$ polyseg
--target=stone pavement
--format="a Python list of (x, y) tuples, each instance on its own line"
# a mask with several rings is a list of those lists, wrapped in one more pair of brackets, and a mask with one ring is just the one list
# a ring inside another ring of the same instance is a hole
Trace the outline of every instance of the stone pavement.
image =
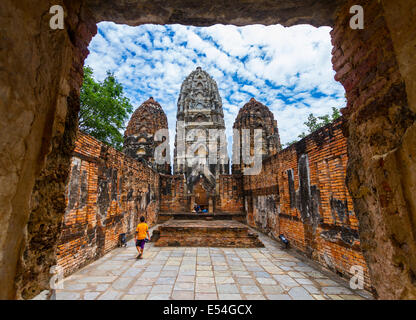
[(352, 292), (338, 276), (323, 272), (286, 251), (281, 250), (277, 242), (259, 233), (259, 235), (266, 248), (247, 248), (163, 247), (159, 248), (147, 243), (143, 259), (136, 261), (137, 252), (131, 241), (127, 248), (118, 248), (65, 279), (63, 289), (57, 291), (57, 299), (135, 299), (139, 300), (178, 299), (188, 300), (193, 299), (201, 300), (254, 299), (285, 300), (298, 299), (372, 299), (366, 291)]

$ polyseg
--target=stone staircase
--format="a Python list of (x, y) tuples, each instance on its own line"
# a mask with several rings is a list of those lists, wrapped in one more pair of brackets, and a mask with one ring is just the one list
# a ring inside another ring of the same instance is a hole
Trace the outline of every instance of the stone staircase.
[(210, 213), (202, 213), (198, 214), (194, 213), (172, 213), (159, 216), (159, 222), (165, 221), (158, 228), (153, 231), (152, 240), (157, 247), (169, 246), (178, 247), (184, 246), (195, 247), (224, 247), (247, 248), (264, 247), (257, 234), (251, 231), (248, 226), (239, 221), (245, 214)]

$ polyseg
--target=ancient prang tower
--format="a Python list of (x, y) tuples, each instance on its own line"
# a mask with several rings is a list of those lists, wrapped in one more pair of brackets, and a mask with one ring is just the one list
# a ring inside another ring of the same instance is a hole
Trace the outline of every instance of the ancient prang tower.
[[(163, 164), (158, 164), (155, 160), (155, 149), (161, 144), (165, 142), (168, 137), (157, 137), (155, 141), (155, 134), (161, 129), (168, 129), (167, 117), (159, 103), (151, 97), (137, 108), (131, 117), (124, 135), (124, 141), (123, 152), (132, 158), (146, 162), (148, 164), (158, 172), (161, 173), (170, 174), (171, 172), (170, 162)], [(166, 150), (161, 152), (164, 158), (169, 158), (169, 146), (167, 146)]]
[[(244, 174), (244, 168), (248, 168), (252, 165), (243, 161), (244, 156), (243, 153), (244, 148), (247, 148), (247, 155), (252, 156), (256, 153), (261, 156), (261, 161), (268, 157), (278, 153), (281, 149), (280, 138), (276, 121), (273, 114), (268, 107), (259, 102), (253, 98), (247, 103), (240, 109), (233, 126), (236, 135), (233, 138), (233, 157), (232, 174)], [(260, 129), (261, 133), (260, 142), (258, 148), (260, 150), (255, 150), (254, 142), (256, 129)], [(243, 132), (245, 128), (250, 141), (244, 144)]]
[(177, 105), (177, 119), (174, 158), (174, 174), (184, 174), (185, 176), (188, 193), (195, 193), (194, 187), (199, 188), (203, 188), (209, 196), (215, 195), (216, 189), (216, 182), (220, 174), (229, 174), (229, 158), (227, 152), (227, 146), (225, 134), (225, 127), (222, 103), (215, 80), (198, 66), (184, 81), (182, 85)]

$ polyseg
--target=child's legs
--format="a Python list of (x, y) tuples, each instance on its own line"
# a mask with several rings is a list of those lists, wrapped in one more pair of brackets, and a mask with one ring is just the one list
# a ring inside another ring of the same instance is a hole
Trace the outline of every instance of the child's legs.
[(136, 244), (135, 242), (136, 248), (139, 254), (141, 254), (140, 240), (136, 240)]
[(141, 247), (141, 252), (143, 255), (145, 243), (144, 238), (141, 242), (140, 249)]

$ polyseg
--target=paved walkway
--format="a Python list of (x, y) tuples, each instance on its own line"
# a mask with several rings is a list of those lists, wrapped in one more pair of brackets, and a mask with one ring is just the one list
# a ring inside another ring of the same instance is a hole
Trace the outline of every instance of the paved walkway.
[(272, 300), (287, 299), (357, 299), (372, 298), (365, 292), (353, 292), (335, 275), (327, 275), (280, 248), (280, 244), (260, 233), (260, 238), (267, 247), (254, 249), (173, 247), (159, 248), (146, 244), (144, 259), (136, 260), (136, 250), (131, 241), (127, 248), (117, 248), (105, 256), (65, 279), (64, 289), (57, 291), (57, 299), (148, 299), (196, 299), (200, 300), (209, 299), (268, 299)]

